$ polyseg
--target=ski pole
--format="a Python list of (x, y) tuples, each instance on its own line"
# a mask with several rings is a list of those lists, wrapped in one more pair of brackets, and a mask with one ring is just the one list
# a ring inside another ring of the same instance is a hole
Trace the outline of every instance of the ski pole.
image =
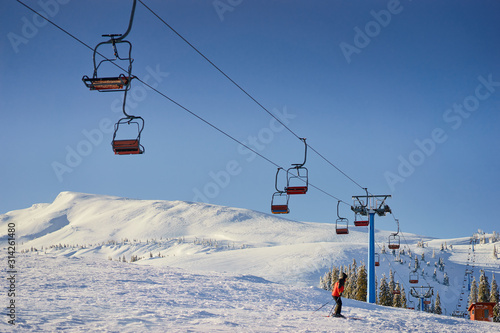
[(331, 302), (331, 300), (329, 301), (321, 306), (321, 307), (317, 309), (312, 312), (313, 313), (319, 310)]

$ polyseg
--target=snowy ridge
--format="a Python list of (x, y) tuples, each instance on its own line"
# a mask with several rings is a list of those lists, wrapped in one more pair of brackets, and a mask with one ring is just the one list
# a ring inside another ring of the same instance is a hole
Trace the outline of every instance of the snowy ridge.
[[(0, 238), (5, 241), (8, 222), (15, 223), (18, 242), (23, 250), (37, 249), (19, 259), (25, 270), (23, 285), (33, 296), (22, 293), (28, 303), (52, 304), (50, 300), (41, 301), (46, 293), (58, 294), (61, 309), (71, 308), (73, 312), (87, 311), (70, 300), (72, 294), (83, 298), (87, 289), (115, 290), (114, 294), (122, 297), (127, 312), (134, 307), (128, 297), (136, 298), (160, 309), (137, 313), (130, 323), (108, 307), (97, 302), (97, 308), (118, 321), (106, 323), (108, 330), (161, 330), (158, 325), (165, 320), (180, 331), (241, 330), (246, 331), (258, 323), (256, 331), (283, 331), (308, 330), (311, 319), (310, 312), (330, 299), (329, 293), (316, 289), (320, 277), (333, 266), (348, 265), (355, 259), (358, 263), (367, 261), (367, 228), (351, 228), (349, 235), (336, 235), (332, 224), (290, 221), (279, 217), (250, 210), (197, 203), (176, 201), (138, 200), (109, 196), (68, 192), (63, 192), (50, 204), (36, 204), (29, 208), (0, 215)], [(404, 234), (403, 248), (410, 247), (414, 257), (402, 255), (403, 263), (395, 262), (396, 257), (389, 253), (380, 255), (381, 264), (377, 269), (378, 280), (391, 269), (395, 272), (395, 278), (409, 293), (408, 276), (415, 255), (425, 255), (419, 285), (432, 285), (440, 294), (443, 309), (449, 314), (453, 311), (459, 298), (466, 265), (469, 261), (469, 237), (441, 240), (415, 235)], [(437, 331), (443, 325), (456, 325), (456, 319), (382, 307), (346, 300), (346, 312), (368, 319), (369, 325), (351, 326), (370, 330), (410, 330)], [(49, 317), (47, 325), (37, 326), (36, 320), (25, 320), (26, 329), (54, 330), (71, 326), (96, 328), (75, 317), (62, 319), (48, 312), (40, 304), (39, 313)], [(500, 272), (498, 263), (491, 258), (493, 243), (476, 246), (475, 259), (476, 277), (481, 266), (489, 273)], [(203, 279), (203, 285), (217, 295), (218, 302), (207, 301), (210, 296), (197, 294), (194, 300), (184, 300), (185, 295), (200, 287), (192, 285), (178, 286), (180, 275), (183, 281)], [(93, 283), (81, 282), (82, 288), (73, 288), (73, 278), (62, 273), (78, 275), (80, 264), (90, 271), (84, 276)], [(445, 262), (450, 285), (443, 285), (443, 271), (433, 277), (432, 272), (439, 257)], [(391, 231), (378, 230), (375, 237), (380, 251)], [(44, 277), (60, 282), (58, 291), (48, 282), (38, 289), (36, 279)], [(287, 329), (285, 317), (271, 313), (273, 309), (286, 312), (296, 322)], [(281, 300), (280, 292), (293, 294), (297, 298)], [(255, 299), (254, 305), (247, 305), (246, 300), (250, 291)], [(429, 320), (423, 324), (409, 323), (408, 318)], [(315, 323), (323, 330), (331, 330), (330, 323)], [(229, 284), (239, 293), (225, 296)], [(445, 242), (454, 247), (440, 252), (440, 245)], [(123, 283), (128, 292), (121, 291), (112, 282)], [(176, 312), (175, 319), (157, 311)], [(419, 249), (415, 244), (423, 240), (427, 246)], [(464, 325), (471, 331), (477, 330), (467, 321)], [(234, 281), (245, 282), (245, 286), (233, 286)], [(257, 321), (254, 312), (267, 320)], [(183, 312), (191, 313), (191, 317), (184, 317)], [(98, 272), (101, 268), (110, 272)], [(129, 263), (134, 256), (137, 261)]]

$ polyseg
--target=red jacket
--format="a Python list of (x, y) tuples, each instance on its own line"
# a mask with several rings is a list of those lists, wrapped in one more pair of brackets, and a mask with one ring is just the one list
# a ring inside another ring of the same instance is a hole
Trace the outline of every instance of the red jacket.
[(340, 297), (342, 292), (344, 291), (344, 287), (343, 285), (339, 287), (339, 281), (337, 281), (334, 285), (333, 291), (331, 296)]

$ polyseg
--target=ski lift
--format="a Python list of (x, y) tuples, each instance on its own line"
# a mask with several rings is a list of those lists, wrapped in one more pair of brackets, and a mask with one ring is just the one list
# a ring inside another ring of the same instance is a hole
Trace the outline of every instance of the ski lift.
[(419, 280), (418, 279), (418, 273), (415, 271), (409, 273), (409, 283), (413, 284), (417, 284)]
[(275, 192), (272, 197), (271, 208), (271, 212), (274, 214), (287, 214), (290, 212), (288, 206), (289, 196), (284, 192)]
[(339, 216), (339, 205), (341, 201), (338, 201), (337, 208), (337, 215), (338, 217), (336, 221), (336, 234), (347, 234), (349, 233), (348, 226), (348, 219)]
[(394, 233), (389, 236), (388, 244), (388, 248), (392, 250), (395, 250), (400, 248), (400, 238), (398, 234), (396, 233)]
[(375, 266), (380, 266), (379, 254), (377, 253), (375, 253), (374, 256)]
[[(93, 59), (94, 70), (92, 79), (85, 75), (81, 79), (90, 90), (96, 90), (101, 92), (122, 91), (130, 90), (130, 82), (135, 77), (131, 75), (133, 58), (131, 56), (132, 44), (124, 39), (130, 31), (132, 26), (137, 0), (133, 0), (133, 3), (128, 28), (124, 34), (110, 34), (102, 35), (102, 37), (108, 37), (109, 40), (100, 43), (94, 48)], [(115, 65), (119, 68), (122, 68), (115, 62), (118, 60), (122, 61), (128, 64), (127, 73), (125, 74), (122, 73), (116, 76), (110, 77), (100, 77), (98, 74), (98, 70), (103, 63), (110, 63)], [(100, 46), (105, 45), (106, 44), (111, 44), (114, 52), (114, 59), (105, 58), (98, 63), (96, 60), (96, 55), (103, 56), (98, 50)], [(125, 47), (128, 48), (127, 56), (123, 57), (120, 56), (118, 51), (117, 44), (125, 44)]]
[[(119, 155), (142, 154), (145, 152), (144, 147), (140, 143), (140, 138), (142, 131), (144, 127), (144, 121), (142, 117), (132, 116), (128, 116), (130, 117), (121, 118), (115, 125), (112, 144), (113, 150), (115, 154)], [(137, 125), (138, 133), (137, 137), (132, 139), (117, 139), (117, 134), (119, 130), (120, 126), (129, 125), (133, 124)]]
[(415, 310), (415, 302), (412, 300), (411, 299), (408, 303), (408, 307), (407, 308), (411, 310)]
[[(306, 162), (307, 154), (307, 146), (305, 138), (299, 138), (304, 142), (305, 148), (304, 162), (297, 164), (293, 164), (287, 171), (287, 185), (285, 190), (288, 195), (302, 194), (306, 194), (308, 187), (308, 169), (304, 167)], [(294, 183), (299, 183), (299, 186)], [(295, 170), (296, 174), (293, 173)], [(305, 182), (305, 186), (303, 185)]]
[(399, 233), (399, 222), (396, 218), (397, 228), (397, 232), (390, 235), (388, 241), (388, 248), (392, 250), (395, 250), (400, 248), (400, 236), (398, 235)]
[(355, 214), (355, 219), (354, 224), (356, 227), (360, 227), (369, 226), (369, 220), (358, 220), (358, 216), (360, 216), (359, 214)]
[(288, 204), (289, 200), (289, 196), (286, 192), (279, 189), (278, 188), (278, 179), (279, 173), (282, 168), (278, 168), (277, 171), (275, 181), (275, 186), (276, 192), (273, 194), (271, 204), (271, 212), (274, 214), (288, 214), (289, 212)]

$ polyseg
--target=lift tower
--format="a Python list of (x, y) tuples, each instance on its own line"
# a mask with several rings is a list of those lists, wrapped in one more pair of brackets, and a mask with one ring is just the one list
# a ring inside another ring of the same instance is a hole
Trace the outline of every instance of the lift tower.
[(368, 269), (367, 280), (368, 284), (367, 293), (367, 303), (375, 303), (376, 299), (375, 262), (375, 238), (374, 215), (384, 216), (388, 213), (391, 213), (391, 210), (385, 202), (386, 199), (391, 197), (391, 195), (370, 195), (365, 187), (366, 195), (352, 197), (354, 204), (351, 209), (355, 214), (359, 214), (363, 216), (369, 216), (369, 238), (368, 261)]

